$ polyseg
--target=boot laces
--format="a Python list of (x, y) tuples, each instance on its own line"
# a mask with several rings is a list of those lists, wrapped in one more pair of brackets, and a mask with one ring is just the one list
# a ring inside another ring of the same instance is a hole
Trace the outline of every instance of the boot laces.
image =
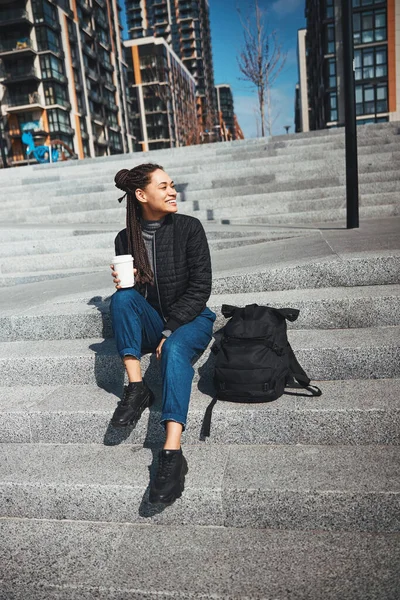
[(129, 391), (128, 386), (125, 386), (124, 389), (123, 397), (122, 398), (119, 402), (120, 405), (123, 406), (129, 405), (129, 403), (130, 397), (132, 393), (133, 392)]
[(173, 456), (166, 456), (162, 454), (159, 461), (157, 474), (157, 478), (160, 479), (167, 479), (170, 475), (172, 471), (173, 465)]

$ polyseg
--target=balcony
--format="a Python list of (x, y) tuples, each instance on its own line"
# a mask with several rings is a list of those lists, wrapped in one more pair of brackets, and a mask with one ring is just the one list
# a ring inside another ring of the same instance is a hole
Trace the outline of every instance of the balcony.
[(101, 82), (108, 91), (114, 92), (116, 91), (116, 87), (113, 83), (108, 81), (108, 80), (103, 77), (101, 78)]
[(104, 100), (98, 92), (91, 90), (90, 90), (88, 95), (91, 100), (97, 103), (103, 103), (104, 101)]
[(37, 52), (32, 41), (28, 38), (23, 38), (18, 40), (0, 43), (0, 55), (12, 54), (13, 55), (32, 53), (36, 54)]
[(104, 136), (98, 136), (98, 137), (94, 135), (94, 141), (98, 146), (107, 147), (109, 146), (109, 143)]
[(85, 44), (82, 44), (82, 48), (83, 52), (85, 52), (86, 55), (95, 60), (97, 59), (97, 54), (92, 48)]
[[(21, 94), (10, 94), (8, 100), (8, 108), (7, 112), (15, 112), (19, 110), (23, 110), (34, 109), (39, 107), (44, 109), (44, 103), (41, 98), (38, 92), (31, 92), (33, 93)], [(3, 101), (3, 105), (7, 103), (6, 101)]]
[(90, 14), (91, 13), (93, 9), (91, 5), (89, 4), (88, 0), (77, 0), (77, 4), (82, 8), (82, 10), (88, 14)]
[(13, 24), (24, 23), (28, 23), (29, 25), (33, 25), (33, 22), (30, 17), (28, 12), (23, 9), (9, 9), (11, 10), (0, 11), (0, 27), (9, 26)]
[(117, 104), (114, 103), (116, 102), (109, 102), (111, 103), (107, 103), (106, 108), (107, 106), (107, 109), (115, 113), (117, 113), (119, 109)]
[(4, 74), (3, 85), (7, 85), (19, 82), (31, 80), (39, 80), (40, 78), (36, 69), (32, 68), (25, 71), (9, 72)]
[(108, 29), (109, 26), (107, 21), (103, 16), (101, 13), (96, 13), (95, 11), (94, 16), (95, 20), (98, 25), (105, 29)]
[(102, 67), (106, 69), (107, 71), (112, 72), (114, 71), (114, 69), (113, 65), (109, 62), (102, 61), (101, 63), (100, 63)]
[(86, 66), (85, 69), (86, 72), (90, 79), (97, 82), (99, 79), (99, 74), (94, 70)]
[(71, 110), (71, 105), (69, 101), (63, 99), (59, 99), (55, 98), (54, 102), (48, 103), (47, 104), (47, 108), (59, 108), (67, 110)]
[(88, 24), (82, 23), (82, 29), (88, 36), (93, 37), (95, 36), (95, 32), (89, 22)]
[(63, 84), (67, 83), (68, 81), (67, 77), (63, 74), (58, 72), (59, 71), (52, 70), (50, 71), (42, 70), (42, 79), (45, 80), (55, 80)]
[(47, 136), (48, 132), (44, 128), (43, 122), (40, 120), (39, 122), (35, 121), (25, 124), (22, 132), (19, 125), (10, 126), (6, 131), (10, 137), (16, 138), (21, 137), (23, 132), (28, 130), (35, 136)]
[(91, 117), (92, 120), (99, 124), (104, 125), (106, 121), (105, 120), (104, 116), (100, 113), (96, 112), (92, 112)]
[(75, 133), (74, 129), (68, 125), (64, 123), (60, 122), (56, 122), (54, 123), (50, 123), (50, 132), (53, 133), (64, 133), (68, 135), (71, 135)]

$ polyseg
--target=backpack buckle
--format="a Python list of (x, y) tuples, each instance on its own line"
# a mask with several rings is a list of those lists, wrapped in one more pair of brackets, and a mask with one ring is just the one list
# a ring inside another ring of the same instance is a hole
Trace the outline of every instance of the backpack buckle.
[(277, 346), (275, 343), (272, 348), (275, 353), (279, 356), (283, 356), (284, 352), (284, 348)]

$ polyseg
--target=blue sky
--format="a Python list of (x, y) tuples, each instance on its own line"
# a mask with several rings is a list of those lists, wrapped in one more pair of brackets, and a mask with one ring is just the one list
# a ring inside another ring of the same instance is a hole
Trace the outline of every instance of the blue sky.
[[(231, 85), (234, 96), (235, 110), (238, 120), (246, 138), (257, 136), (257, 108), (258, 104), (256, 89), (247, 82), (240, 80), (240, 74), (237, 62), (237, 57), (243, 44), (243, 34), (237, 7), (239, 8), (243, 16), (251, 15), (252, 0), (209, 0), (215, 84), (227, 83)], [(294, 132), (294, 104), (295, 86), (298, 80), (297, 59), (297, 30), (305, 26), (304, 9), (306, 0), (259, 0), (259, 5), (264, 14), (264, 18), (269, 30), (276, 30), (283, 47), (287, 54), (286, 64), (275, 83), (272, 94), (273, 114), (274, 121), (273, 130), (274, 135), (285, 133), (283, 125), (291, 125), (291, 132)]]
[[(235, 110), (239, 123), (246, 137), (255, 137), (257, 133), (256, 113), (258, 104), (256, 90), (248, 82), (239, 80), (240, 74), (236, 58), (243, 44), (243, 34), (239, 16), (236, 7), (240, 9), (243, 16), (251, 15), (251, 7), (254, 3), (250, 0), (209, 0), (215, 83), (227, 83), (231, 85), (234, 94)], [(285, 134), (284, 125), (291, 125), (291, 132), (294, 132), (294, 104), (295, 86), (298, 80), (297, 55), (297, 30), (305, 26), (304, 8), (305, 0), (259, 0), (259, 5), (264, 15), (264, 21), (268, 26), (268, 30), (276, 30), (283, 47), (287, 54), (286, 64), (275, 83), (272, 95), (274, 124), (273, 135)]]

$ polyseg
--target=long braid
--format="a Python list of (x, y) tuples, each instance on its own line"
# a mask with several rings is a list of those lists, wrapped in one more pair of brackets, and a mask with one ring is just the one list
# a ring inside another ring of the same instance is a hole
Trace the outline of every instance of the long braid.
[[(154, 276), (149, 261), (143, 238), (140, 224), (141, 212), (141, 207), (135, 193), (137, 189), (145, 189), (150, 182), (152, 173), (159, 169), (163, 170), (163, 167), (150, 163), (146, 163), (138, 166), (130, 170), (124, 168), (118, 172), (115, 177), (115, 185), (120, 189), (126, 193), (127, 203), (127, 211), (126, 220), (128, 243), (128, 252), (134, 256), (135, 262), (135, 267), (137, 270), (136, 279), (140, 284), (154, 283)], [(124, 197), (119, 199), (120, 203)]]

